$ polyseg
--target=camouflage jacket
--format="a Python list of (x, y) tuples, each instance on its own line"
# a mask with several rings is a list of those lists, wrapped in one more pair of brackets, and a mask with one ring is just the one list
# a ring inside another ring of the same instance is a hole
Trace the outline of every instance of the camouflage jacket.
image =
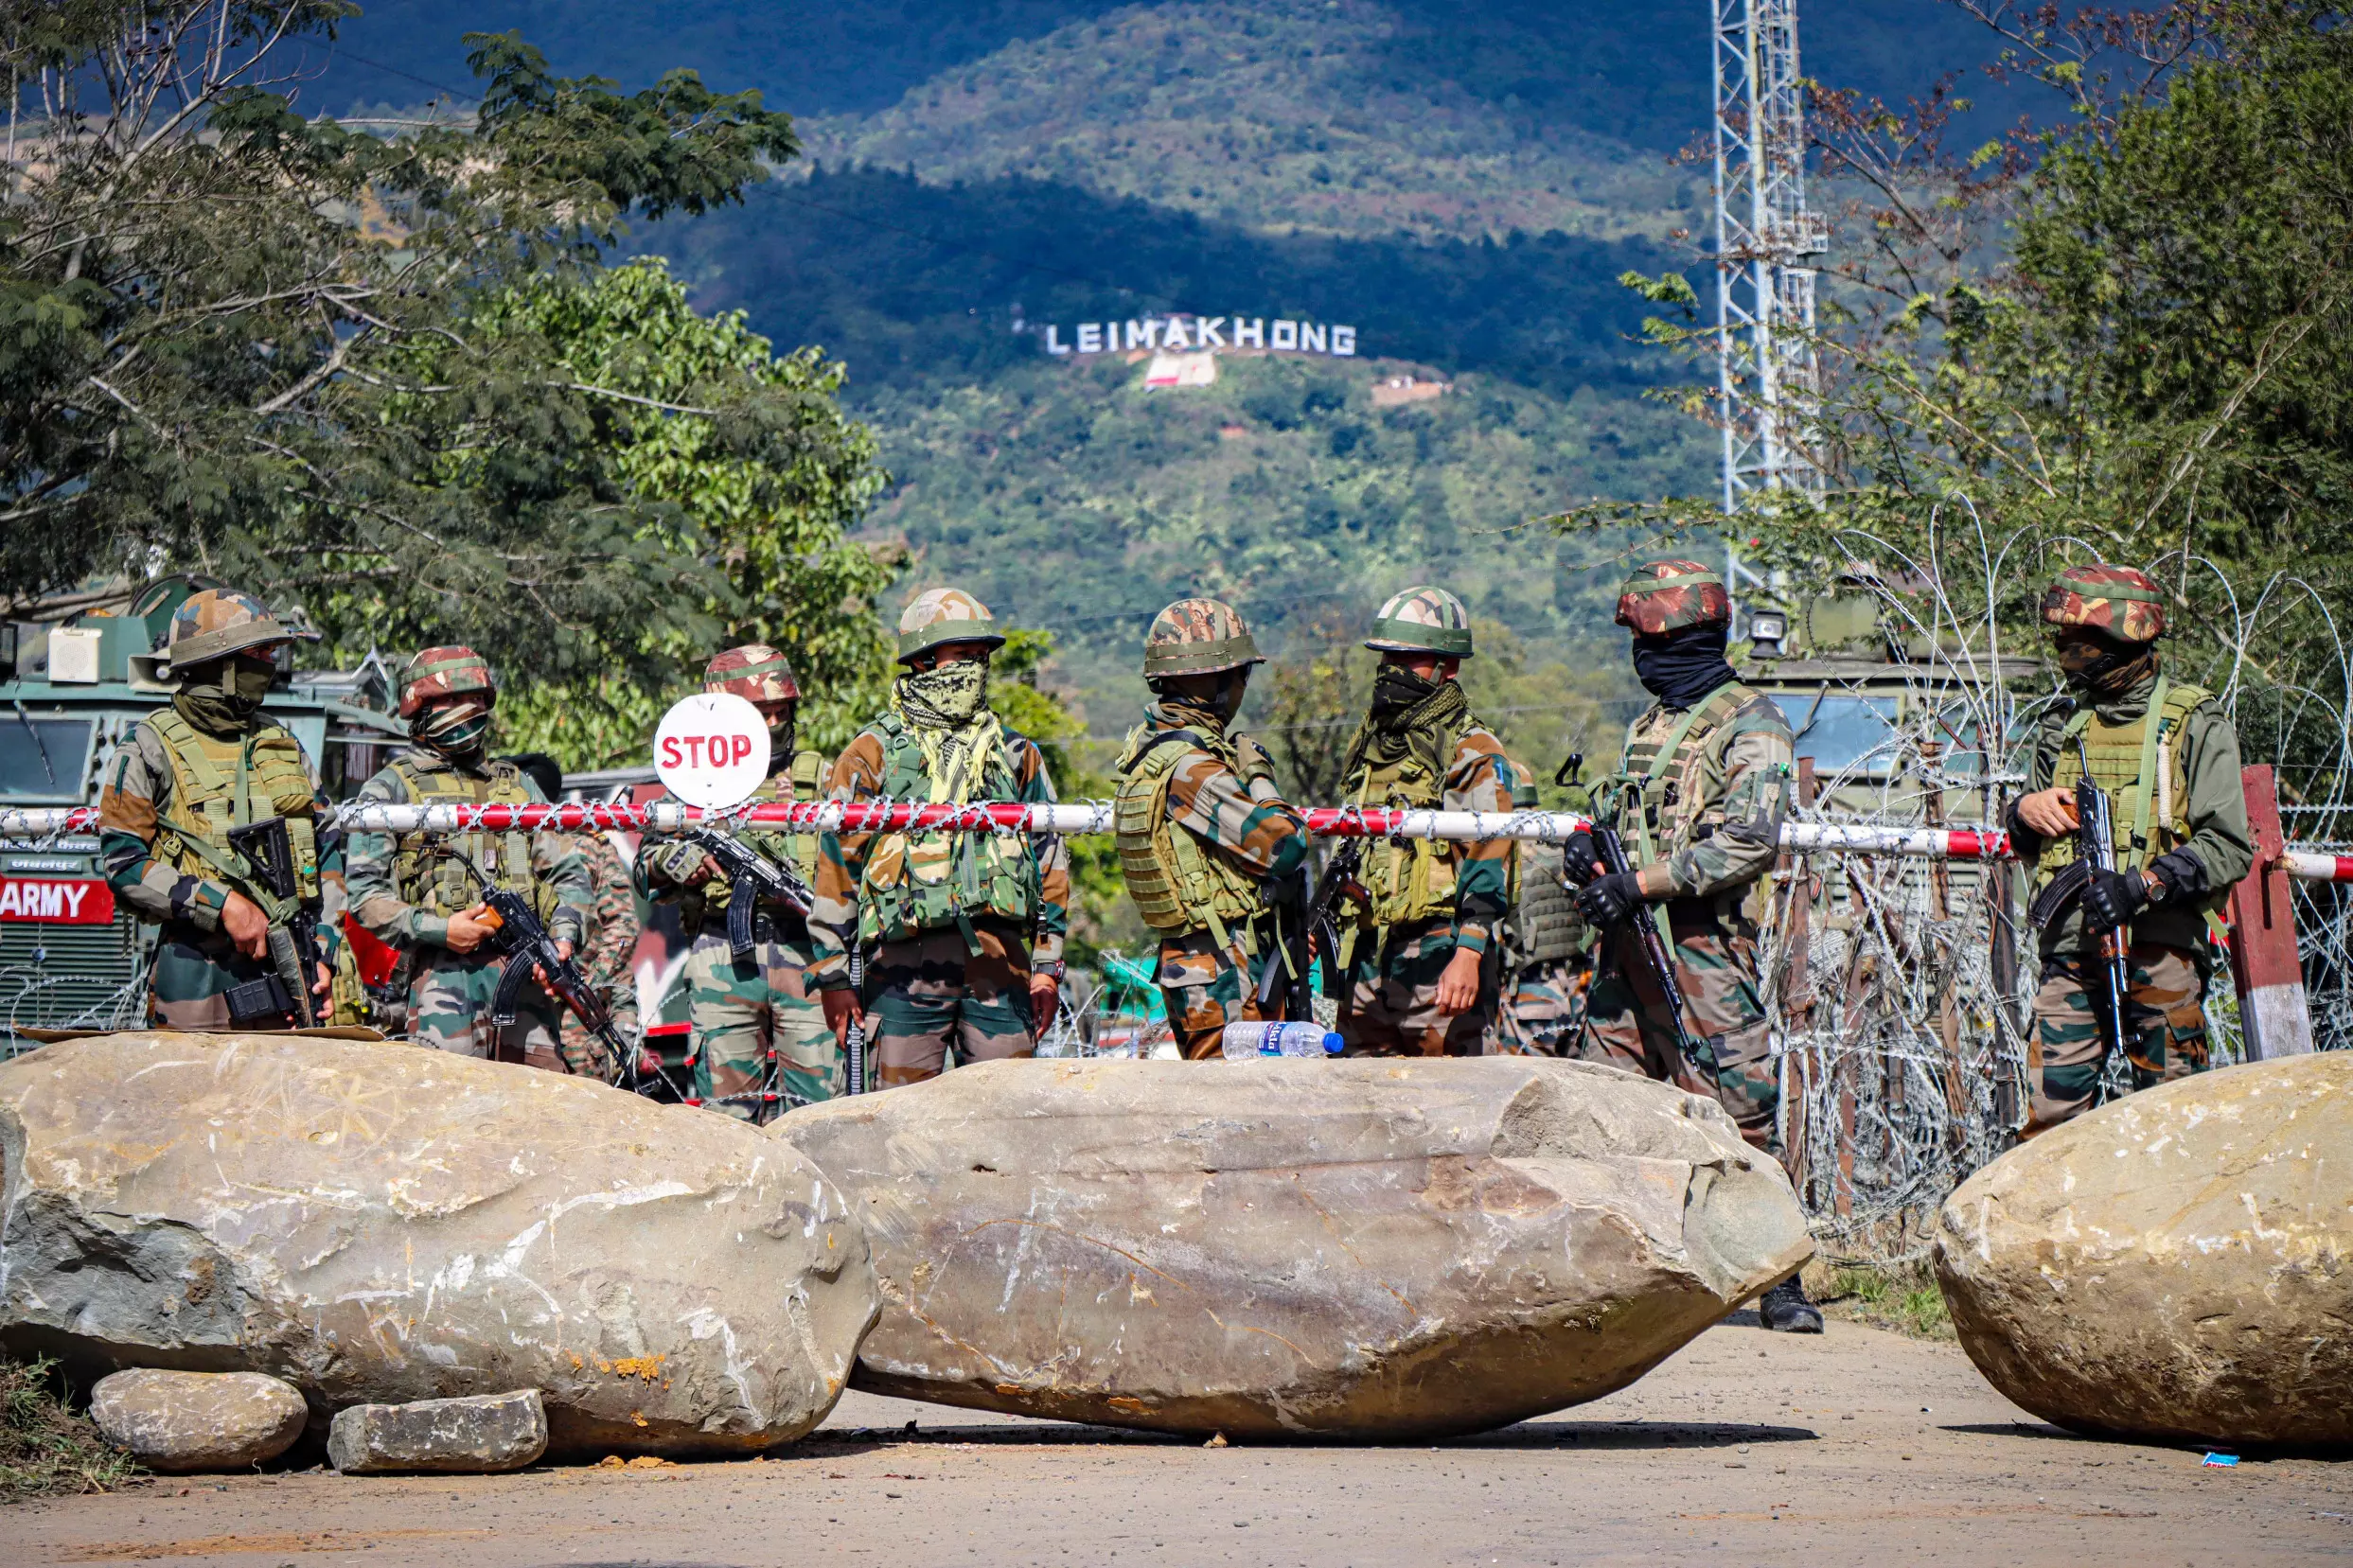
[[(1630, 856), (1641, 858), (1642, 827), (1654, 853), (1637, 868), (1644, 894), (1653, 900), (1705, 898), (1746, 888), (1772, 869), (1790, 800), (1794, 740), (1784, 714), (1768, 697), (1743, 686), (1733, 686), (1702, 705), (1699, 719), (1685, 731), (1675, 756), (1660, 757), (1651, 774), (1651, 788), (1636, 793), (1639, 782), (1620, 773), (1619, 796), (1603, 816), (1625, 837)], [(1629, 730), (1626, 755), (1636, 759), (1669, 745), (1689, 713), (1654, 704)], [(1720, 719), (1708, 713), (1712, 705), (1727, 711)]]
[[(809, 927), (813, 959), (805, 976), (808, 984), (823, 991), (849, 986), (849, 952), (858, 940), (859, 898), (868, 851), (876, 835), (825, 834), (820, 836)], [(1068, 849), (1057, 837), (1036, 839), (1039, 909), (1030, 936), (1033, 966), (1048, 972), (1059, 972), (1069, 920), (1070, 865)], [(837, 761), (826, 799), (853, 802), (879, 798), (887, 768), (881, 741), (871, 727), (855, 737)], [(1056, 794), (1036, 744), (1007, 730), (1003, 734), (1014, 764), (1014, 799), (1026, 803), (1053, 803)]]
[[(1304, 820), (1283, 799), (1274, 782), (1271, 761), (1262, 746), (1246, 734), (1230, 736), (1247, 776), (1239, 777), (1213, 754), (1197, 747), (1187, 750), (1173, 766), (1167, 796), (1169, 820), (1262, 878), (1280, 877), (1295, 872), (1304, 859), (1309, 842)], [(1168, 714), (1157, 703), (1146, 712), (1154, 734), (1190, 727), (1194, 721), (1187, 715)]]
[[(2183, 725), (2180, 754), (2186, 793), (2181, 815), (2190, 828), (2189, 840), (2167, 855), (2185, 855), (2196, 861), (2204, 877), (2198, 892), (2220, 892), (2245, 877), (2255, 865), (2254, 841), (2246, 812), (2239, 748), (2235, 727), (2217, 702), (2208, 700), (2190, 710)], [(2203, 913), (2188, 896), (2146, 909), (2131, 923), (2133, 939), (2195, 950), (2206, 940), (2207, 924)], [(2061, 704), (2039, 724), (2024, 789), (2029, 794), (2050, 787), (2063, 733), (2075, 705)], [(2143, 715), (2155, 682), (2154, 673), (2123, 696), (2094, 710), (2104, 725), (2127, 726)], [(2041, 934), (2041, 950), (2046, 954), (2076, 951), (2082, 944), (2080, 909), (2073, 904)], [(2030, 868), (2042, 853), (2043, 839), (2016, 819), (2014, 805), (2008, 823), (2016, 854)]]
[[(405, 901), (394, 872), (399, 839), (389, 833), (354, 833), (345, 854), (351, 908), (363, 926), (379, 940), (398, 949), (446, 945), (448, 920)], [(546, 924), (553, 938), (580, 946), (594, 894), (588, 867), (577, 840), (570, 835), (542, 832), (528, 835), (534, 876), (554, 894), (557, 906)], [(410, 798), (398, 774), (389, 763), (363, 786), (357, 798), (362, 802), (402, 803)], [(396, 759), (420, 772), (457, 772), (465, 781), (487, 786), (487, 776), (458, 768), (430, 749), (411, 746)], [(544, 798), (526, 774), (520, 783), (531, 802), (542, 802)]]
[(576, 837), (592, 888), (591, 934), (576, 957), (583, 974), (615, 1010), (634, 993), (630, 965), (640, 931), (635, 896), (628, 865), (607, 835), (591, 833)]
[[(141, 920), (206, 934), (217, 933), (231, 885), (212, 876), (184, 873), (156, 858), (152, 853), (161, 817), (172, 811), (173, 772), (164, 740), (147, 721), (137, 724), (108, 764), (99, 802), (101, 859), (112, 890)], [(322, 835), (318, 855), (322, 900), (319, 923), (331, 946), (340, 943), (342, 917), (346, 905), (345, 851), (337, 835)], [(313, 823), (325, 823), (333, 812), (331, 803), (322, 792), (313, 794)]]
[[(647, 837), (641, 846), (635, 867), (645, 891), (651, 899), (680, 905), (682, 928), (691, 941), (723, 916), (732, 893), (732, 881), (724, 874), (707, 878), (700, 875), (709, 857), (700, 847), (686, 839)], [(755, 790), (749, 803), (821, 799), (832, 764), (818, 753), (802, 749), (781, 759), (777, 769)], [(774, 864), (798, 870), (805, 879), (811, 877), (816, 858), (811, 849), (816, 836), (752, 830), (740, 835), (743, 843)], [(775, 924), (799, 931), (801, 919), (781, 903), (761, 907)], [(794, 775), (812, 781), (805, 795), (793, 785)]]

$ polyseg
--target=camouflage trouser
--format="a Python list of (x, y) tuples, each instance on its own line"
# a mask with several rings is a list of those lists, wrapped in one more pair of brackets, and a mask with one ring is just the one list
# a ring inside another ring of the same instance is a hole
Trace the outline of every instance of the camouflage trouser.
[[(756, 943), (747, 962), (735, 962), (723, 928), (704, 931), (691, 947), (685, 967), (693, 1041), (695, 1093), (707, 1106), (741, 1119), (766, 1120), (794, 1105), (826, 1100), (841, 1092), (841, 1054), (824, 1022), (822, 1005), (805, 988), (805, 973), (810, 958), (805, 933), (785, 941), (764, 916), (755, 930)], [(763, 1097), (771, 1052), (779, 1069), (771, 1101)]]
[[(159, 943), (151, 972), (148, 1016), (157, 1028), (188, 1031), (226, 1031), (235, 1029), (226, 996), (227, 990), (275, 972), (268, 963), (244, 958), (225, 934), (198, 932), (194, 927), (168, 926)], [(297, 1019), (285, 1016), (246, 1026), (258, 1029), (293, 1028)]]
[[(2160, 943), (2135, 943), (2127, 952), (2126, 1045), (2135, 1090), (2206, 1069), (2208, 1047), (2203, 1006), (2204, 975), (2196, 953)], [(2091, 1108), (2104, 1066), (2105, 1052), (2086, 989), (2087, 979), (2080, 955), (2046, 956), (2034, 1004), (2028, 1066), (2035, 1098), (2026, 1136), (2073, 1118)]]
[(1499, 956), (1492, 944), (1482, 958), (1477, 999), (1467, 1012), (1448, 1016), (1437, 1008), (1438, 980), (1457, 951), (1450, 919), (1359, 932), (1336, 1024), (1348, 1055), (1481, 1055), (1485, 1032), (1495, 1013), (1500, 976)]
[(1632, 932), (1622, 927), (1605, 934), (1588, 998), (1584, 1033), (1575, 1056), (1621, 1066), (1715, 1099), (1731, 1117), (1749, 1144), (1771, 1151), (1779, 1097), (1778, 1067), (1770, 1053), (1769, 1032), (1758, 988), (1759, 948), (1755, 930), (1743, 925), (1721, 926), (1705, 906), (1678, 902), (1670, 907), (1677, 981), (1686, 998), (1685, 1023), (1702, 1060), (1696, 1065), (1682, 1058), (1663, 995), (1647, 971)]
[[(568, 1072), (610, 1082), (615, 1079), (622, 1065), (612, 1062), (610, 1048), (568, 1008), (562, 1010), (558, 1051)], [(612, 1016), (614, 1031), (627, 1045), (637, 1041), (641, 1033), (633, 984), (624, 982), (608, 986), (593, 984)]]
[(461, 1054), (563, 1072), (567, 1069), (558, 1048), (560, 1006), (534, 980), (526, 980), (517, 998), (515, 1024), (495, 1030), (489, 1016), (495, 991), (506, 960), (482, 952), (464, 956), (443, 948), (420, 948), (416, 955), (416, 971), (410, 984), (410, 1037), (418, 1044)]
[(1555, 960), (1530, 963), (1516, 970), (1504, 989), (1497, 1025), (1499, 1048), (1505, 1053), (1576, 1056), (1594, 969), (1590, 959), (1582, 955)]
[(1237, 943), (1220, 951), (1210, 931), (1202, 930), (1162, 940), (1157, 975), (1172, 1032), (1184, 1057), (1199, 1060), (1220, 1055), (1223, 1031), (1228, 1022), (1261, 1020), (1247, 956)]
[(1028, 946), (1007, 927), (984, 922), (974, 928), (982, 952), (971, 954), (962, 934), (954, 929), (876, 946), (865, 966), (868, 1027), (879, 1087), (894, 1086), (933, 1078), (943, 1070), (951, 1046), (962, 1062), (1029, 1056), (1035, 1046)]

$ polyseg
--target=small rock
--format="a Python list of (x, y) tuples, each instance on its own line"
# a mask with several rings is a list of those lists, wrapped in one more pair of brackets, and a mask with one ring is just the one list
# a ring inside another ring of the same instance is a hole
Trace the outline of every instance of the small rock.
[(391, 1404), (361, 1404), (338, 1412), (331, 1422), (327, 1453), (335, 1469), (349, 1475), (407, 1471), (495, 1472), (522, 1469), (539, 1459), (547, 1448), (548, 1431), (541, 1395), (536, 1389), (502, 1394)]
[(92, 1392), (91, 1417), (103, 1434), (145, 1465), (161, 1471), (188, 1472), (243, 1469), (278, 1456), (299, 1437), (309, 1415), (301, 1394), (280, 1379), (255, 1373), (206, 1373), (139, 1368), (116, 1372), (98, 1381)]
[(1206, 1448), (1220, 1449), (1230, 1446), (1228, 1440), (1222, 1432), (1214, 1435), (1202, 1445)]

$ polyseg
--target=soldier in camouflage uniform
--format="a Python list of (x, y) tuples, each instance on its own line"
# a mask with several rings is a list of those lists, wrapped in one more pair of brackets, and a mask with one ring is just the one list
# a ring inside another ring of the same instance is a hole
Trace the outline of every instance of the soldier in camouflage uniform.
[[(1495, 1011), (1500, 977), (1497, 927), (1513, 907), (1514, 861), (1511, 840), (1379, 842), (1369, 844), (1359, 882), (1367, 899), (1346, 899), (1337, 910), (1340, 948), (1333, 973), (1340, 1003), (1337, 1026), (1350, 1054), (1479, 1055)], [(1498, 812), (1510, 809), (1526, 775), (1494, 732), (1474, 716), (1456, 675), (1473, 649), (1467, 611), (1455, 595), (1420, 586), (1395, 595), (1383, 606), (1366, 645), (1381, 654), (1371, 706), (1351, 742), (1343, 770), (1347, 804)]]
[[(825, 1016), (838, 1041), (869, 1013), (879, 1084), (888, 1086), (922, 1081), (941, 1072), (951, 1045), (962, 1061), (1028, 1056), (1058, 1007), (1069, 896), (1068, 853), (1059, 840), (1009, 834), (821, 835), (809, 978), (822, 991)], [(990, 653), (1004, 643), (984, 605), (959, 590), (935, 588), (911, 600), (898, 624), (898, 663), (889, 712), (854, 737), (834, 768), (830, 800), (1052, 803), (1055, 792), (1036, 745), (1006, 728), (986, 702)], [(870, 950), (862, 994), (851, 987), (850, 954), (860, 943)]]
[(1143, 673), (1154, 696), (1144, 722), (1131, 731), (1118, 766), (1115, 830), (1124, 880), (1147, 925), (1160, 935), (1157, 975), (1175, 1038), (1188, 1058), (1215, 1056), (1227, 1023), (1260, 1019), (1251, 962), (1258, 956), (1279, 963), (1268, 886), (1298, 874), (1309, 843), (1303, 820), (1279, 796), (1266, 752), (1252, 739), (1229, 728), (1244, 698), (1250, 667), (1264, 661), (1241, 615), (1218, 600), (1195, 598), (1172, 603), (1156, 617), (1145, 639)]
[[(1601, 874), (1589, 834), (1572, 837), (1565, 850), (1567, 874), (1581, 884), (1578, 907), (1601, 939), (1581, 1054), (1715, 1097), (1752, 1145), (1776, 1153), (1778, 1074), (1760, 992), (1760, 921), (1790, 795), (1793, 739), (1784, 715), (1769, 698), (1742, 683), (1725, 660), (1731, 604), (1720, 577), (1700, 563), (1668, 558), (1638, 567), (1622, 587), (1615, 619), (1633, 632), (1636, 674), (1656, 701), (1631, 726), (1619, 772), (1596, 792), (1597, 819), (1619, 832), (1635, 870)], [(1647, 972), (1628, 917), (1643, 905), (1652, 905), (1672, 950), (1696, 1060), (1683, 1059), (1663, 995)], [(1772, 1289), (1760, 1307), (1768, 1329), (1820, 1333), (1822, 1319), (1794, 1277)]]
[[(577, 969), (610, 1012), (615, 1032), (626, 1044), (638, 1042), (641, 1032), (631, 962), (641, 928), (628, 864), (610, 835), (585, 832), (573, 838), (582, 855), (593, 890), (588, 938), (578, 956)], [(567, 1008), (561, 1013), (559, 1054), (567, 1071), (616, 1083), (625, 1064), (613, 1061), (609, 1047)], [(506, 757), (534, 784), (543, 797), (555, 802), (562, 795), (562, 773), (555, 757), (534, 751)]]
[[(693, 843), (648, 838), (639, 854), (639, 873), (651, 895), (681, 905), (681, 926), (691, 944), (686, 963), (696, 1093), (704, 1103), (741, 1119), (765, 1120), (780, 1110), (834, 1097), (841, 1088), (840, 1054), (807, 979), (812, 940), (805, 918), (781, 902), (755, 910), (754, 946), (747, 961), (734, 960), (724, 917), (733, 885), (722, 870)], [(820, 752), (797, 748), (795, 717), (801, 693), (784, 654), (763, 643), (723, 651), (708, 663), (703, 690), (744, 696), (769, 720), (771, 769), (752, 801), (812, 802), (820, 798), (831, 765)], [(795, 863), (805, 880), (813, 877), (817, 862), (815, 835), (747, 832), (744, 842), (774, 863)], [(769, 1084), (770, 1062), (781, 1066), (774, 1087)]]
[[(410, 971), (410, 1035), (421, 1044), (464, 1054), (561, 1070), (559, 1004), (537, 982), (522, 988), (515, 1025), (495, 1029), (487, 1015), (504, 961), (488, 945), (493, 931), (476, 884), (456, 856), (463, 854), (496, 883), (528, 899), (566, 956), (581, 943), (593, 893), (578, 844), (567, 834), (505, 831), (452, 835), (355, 833), (347, 856), (352, 910), (371, 935), (401, 953)], [(411, 743), (361, 788), (359, 801), (392, 804), (544, 803), (545, 796), (516, 766), (487, 757), (488, 726), (497, 691), (487, 662), (469, 648), (444, 645), (416, 653), (403, 672), (398, 714), (409, 723)]]
[(1578, 1055), (1587, 995), (1593, 974), (1593, 937), (1575, 907), (1574, 892), (1564, 882), (1564, 851), (1559, 845), (1521, 844), (1521, 872), (1517, 902), (1502, 931), (1505, 979), (1497, 1033), (1499, 1048), (1507, 1054)]
[(297, 738), (264, 716), (262, 702), (275, 678), (275, 657), (290, 640), (317, 635), (278, 623), (257, 601), (227, 590), (206, 590), (191, 595), (172, 615), (165, 653), (179, 688), (169, 706), (141, 720), (110, 763), (100, 797), (101, 859), (115, 895), (140, 919), (162, 926), (151, 977), (149, 1019), (159, 1027), (190, 1031), (289, 1028), (297, 1022), (268, 953), (268, 932), (286, 916), (228, 840), (228, 829), (285, 817), (303, 899), (316, 911), (322, 945), (303, 960), (315, 974), (316, 1010), (324, 1017), (345, 893), (340, 845), (317, 828), (331, 811)]
[(2096, 877), (2041, 934), (2042, 979), (2034, 1004), (2029, 1066), (2035, 1090), (2028, 1136), (2087, 1110), (2096, 1101), (2105, 1055), (2086, 987), (2084, 912), (2104, 927), (2129, 925), (2125, 1035), (2133, 1087), (2139, 1088), (2204, 1069), (2209, 1059), (2202, 994), (2212, 966), (2208, 924), (2254, 862), (2235, 728), (2209, 693), (2164, 675), (2155, 643), (2167, 628), (2161, 594), (2148, 575), (2129, 567), (2097, 565), (2068, 569), (2049, 587), (2041, 610), (2072, 697), (2045, 715), (2035, 736), (2026, 792), (2014, 805), (2008, 824), (2019, 858), (2034, 865), (2038, 890), (2076, 857), (2074, 788), (2085, 766), (2112, 800), (2116, 871)]

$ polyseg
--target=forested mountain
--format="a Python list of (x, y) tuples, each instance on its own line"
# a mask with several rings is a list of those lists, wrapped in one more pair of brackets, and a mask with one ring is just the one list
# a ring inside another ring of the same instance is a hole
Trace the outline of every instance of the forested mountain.
[[(1669, 160), (1705, 127), (1708, 51), (1707, 9), (1538, 5), (1532, 0), (1193, 0), (1117, 7), (1082, 0), (772, 5), (380, 0), (346, 28), (311, 104), (411, 103), (465, 80), (459, 32), (517, 27), (561, 69), (601, 71), (634, 86), (658, 68), (689, 65), (795, 113), (806, 155), (738, 207), (639, 232), (631, 245), (668, 256), (704, 308), (734, 308), (783, 347), (814, 343), (847, 364), (849, 406), (874, 426), (894, 484), (868, 526), (915, 551), (910, 580), (968, 579), (1022, 623), (1053, 626), (1099, 732), (1125, 711), (1127, 656), (1153, 608), (1189, 589), (1229, 592), (1281, 643), (1304, 616), (1431, 577), (1453, 583), (1540, 660), (1597, 652), (1608, 628), (1589, 541), (1565, 553), (1518, 524), (1583, 499), (1700, 492), (1707, 486), (1714, 444), (1694, 421), (1642, 396), (1675, 367), (1633, 343), (1646, 308), (1616, 280), (1687, 263), (1673, 233), (1700, 224), (1707, 170)], [(1146, 393), (1136, 363), (1047, 356), (1039, 327), (1173, 312), (1300, 317), (1357, 327), (1356, 361), (1230, 358), (1215, 388)], [(1807, 9), (1811, 72), (1900, 90), (1961, 34), (1966, 19), (1935, 0), (1822, 0)], [(1373, 383), (1410, 375), (1453, 385), (1432, 400), (1376, 409)]]

